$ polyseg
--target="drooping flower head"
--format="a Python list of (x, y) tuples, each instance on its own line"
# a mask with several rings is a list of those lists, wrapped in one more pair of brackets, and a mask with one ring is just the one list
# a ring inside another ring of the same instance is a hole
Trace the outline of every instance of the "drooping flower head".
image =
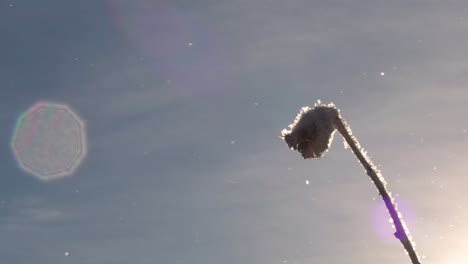
[(382, 197), (396, 229), (395, 236), (403, 245), (413, 264), (421, 264), (416, 252), (410, 235), (401, 215), (397, 210), (396, 205), (391, 194), (386, 188), (386, 184), (385, 180), (352, 133), (351, 129), (340, 115), (339, 110), (332, 104), (325, 105), (318, 101), (313, 108), (305, 107), (302, 108), (292, 124), (281, 132), (281, 136), (291, 149), (299, 151), (305, 159), (313, 158), (316, 159), (322, 157), (329, 147), (333, 139), (334, 133), (338, 130), (343, 137), (346, 143), (351, 149), (375, 185)]
[(289, 129), (285, 129), (281, 132), (281, 136), (291, 149), (299, 151), (304, 158), (305, 159), (312, 158), (316, 159), (322, 157), (329, 147), (331, 143), (337, 127), (336, 125), (339, 117), (339, 110), (332, 104), (322, 104), (319, 100), (313, 108), (307, 107), (302, 108), (292, 124), (288, 125)]

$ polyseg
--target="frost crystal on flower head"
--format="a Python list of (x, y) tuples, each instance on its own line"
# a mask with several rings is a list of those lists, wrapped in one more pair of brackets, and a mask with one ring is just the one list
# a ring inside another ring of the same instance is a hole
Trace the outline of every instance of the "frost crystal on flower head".
[(332, 104), (325, 105), (318, 101), (313, 108), (307, 107), (303, 107), (295, 119), (294, 123), (289, 126), (289, 130), (285, 129), (281, 132), (281, 136), (291, 149), (299, 151), (305, 159), (312, 158), (318, 158), (322, 157), (329, 147), (332, 141), (336, 128), (337, 121), (339, 117), (339, 113), (336, 107)]

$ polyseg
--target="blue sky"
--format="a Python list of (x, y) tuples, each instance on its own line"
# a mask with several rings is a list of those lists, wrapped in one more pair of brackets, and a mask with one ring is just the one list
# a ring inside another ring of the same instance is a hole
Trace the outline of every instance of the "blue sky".
[[(467, 228), (465, 169), (468, 143), (468, 121), (466, 117), (468, 54), (468, 4), (464, 1), (307, 1), (303, 0), (217, 1), (158, 0), (57, 1), (5, 0), (0, 3), (0, 169), (0, 257), (4, 263), (110, 263), (257, 263), (410, 263), (397, 239), (385, 239), (374, 227), (373, 216), (379, 197), (373, 185), (349, 150), (343, 148), (342, 138), (336, 136), (330, 151), (320, 160), (304, 160), (279, 139), (280, 131), (293, 121), (300, 107), (314, 104), (316, 100), (335, 103), (361, 143), (382, 171), (391, 191), (409, 206), (407, 214), (413, 217), (410, 229), (423, 263), (467, 263)], [(10, 148), (10, 142), (17, 118), (37, 101), (49, 101), (69, 105), (83, 118), (87, 128), (88, 152), (82, 164), (72, 176), (53, 181), (44, 182), (21, 170)]]

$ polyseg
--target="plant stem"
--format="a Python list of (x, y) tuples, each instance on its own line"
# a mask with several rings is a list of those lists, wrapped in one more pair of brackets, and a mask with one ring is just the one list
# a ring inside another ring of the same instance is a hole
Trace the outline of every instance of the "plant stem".
[(404, 223), (399, 214), (393, 202), (391, 195), (387, 190), (385, 186), (386, 185), (385, 181), (371, 161), (363, 151), (358, 142), (352, 134), (350, 129), (344, 119), (343, 120), (339, 115), (337, 125), (337, 129), (344, 138), (362, 165), (366, 171), (367, 175), (371, 178), (383, 199), (385, 204), (392, 219), (396, 230), (395, 237), (400, 240), (408, 254), (413, 264), (420, 264), (419, 260), (411, 241), (408, 237), (409, 233), (405, 227)]

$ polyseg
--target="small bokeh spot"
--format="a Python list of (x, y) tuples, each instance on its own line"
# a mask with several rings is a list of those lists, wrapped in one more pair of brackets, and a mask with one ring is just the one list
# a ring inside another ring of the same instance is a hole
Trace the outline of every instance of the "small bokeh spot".
[(87, 153), (86, 130), (85, 125), (81, 118), (67, 105), (47, 102), (38, 102), (18, 117), (12, 138), (11, 145), (14, 155), (21, 169), (44, 181), (52, 180), (72, 175), (76, 169), (81, 163)]

